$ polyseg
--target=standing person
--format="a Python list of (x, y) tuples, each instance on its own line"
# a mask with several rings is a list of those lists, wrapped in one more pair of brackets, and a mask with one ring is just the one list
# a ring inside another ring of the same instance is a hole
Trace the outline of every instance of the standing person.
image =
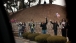
[(31, 19), (31, 22), (29, 24), (31, 32), (32, 33), (34, 33), (35, 25), (33, 19)]
[(42, 27), (42, 33), (45, 34), (46, 34), (47, 29), (47, 25), (46, 27), (48, 21), (47, 20), (46, 16), (45, 19), (46, 17), (46, 22), (41, 22), (40, 27)]
[(21, 32), (22, 26), (22, 22), (21, 22), (17, 24), (18, 28), (18, 33), (19, 37), (22, 37), (22, 30)]
[(22, 35), (24, 33), (26, 26), (25, 22), (23, 22), (22, 25)]
[(66, 35), (67, 23), (65, 19), (62, 19), (61, 26), (62, 24), (62, 30), (61, 28), (62, 34), (63, 35), (61, 36), (66, 37)]
[(70, 27), (69, 22), (67, 22), (66, 25), (66, 34), (67, 42), (70, 41), (69, 37), (68, 30)]
[(49, 22), (53, 24), (54, 35), (57, 35), (57, 29), (58, 31), (57, 27), (59, 26), (57, 22), (57, 21), (52, 22), (52, 21)]

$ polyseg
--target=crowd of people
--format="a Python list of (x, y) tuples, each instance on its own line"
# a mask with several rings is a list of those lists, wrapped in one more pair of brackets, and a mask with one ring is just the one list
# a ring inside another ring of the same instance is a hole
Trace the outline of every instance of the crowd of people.
[[(63, 37), (67, 37), (68, 27), (68, 22), (64, 19), (63, 18), (59, 24), (57, 23), (59, 22), (50, 20), (50, 24), (54, 25), (53, 26), (52, 28), (54, 31), (54, 35), (57, 35), (57, 31), (59, 26), (60, 26), (62, 35)], [(23, 22), (24, 23), (20, 22), (16, 25), (18, 26), (19, 37), (22, 37), (22, 35), (25, 31), (26, 33), (26, 24), (27, 23)], [(48, 20), (46, 16), (45, 19), (47, 21), (44, 21), (40, 23), (40, 27), (42, 28), (42, 34), (46, 34), (47, 32), (47, 26)], [(35, 25), (37, 24), (35, 24), (33, 19), (31, 19), (31, 23), (30, 21), (29, 25), (31, 33), (35, 33), (34, 29), (35, 31)]]

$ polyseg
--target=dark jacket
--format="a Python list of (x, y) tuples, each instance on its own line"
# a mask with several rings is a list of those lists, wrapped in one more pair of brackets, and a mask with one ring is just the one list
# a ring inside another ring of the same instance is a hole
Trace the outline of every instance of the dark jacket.
[(47, 17), (46, 19), (46, 23), (41, 24), (43, 23), (41, 23), (40, 27), (42, 27), (42, 30), (46, 30), (47, 29), (47, 25), (46, 27), (48, 20), (47, 22)]
[(23, 24), (22, 27), (22, 31), (24, 31), (26, 27), (26, 24)]
[(53, 29), (56, 30), (57, 30), (58, 25), (59, 27), (58, 23), (55, 23), (51, 22), (53, 25)]

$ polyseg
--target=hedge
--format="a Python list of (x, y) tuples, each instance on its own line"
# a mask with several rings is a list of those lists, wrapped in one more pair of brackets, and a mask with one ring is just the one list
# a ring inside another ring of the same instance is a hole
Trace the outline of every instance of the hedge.
[(39, 35), (39, 33), (31, 33), (33, 34), (29, 34), (27, 37), (29, 40), (34, 41), (35, 41), (35, 37)]
[(47, 40), (46, 39), (51, 35), (49, 34), (42, 34), (40, 35), (39, 35), (35, 37), (35, 41), (39, 42), (40, 43), (47, 43)]
[(47, 42), (50, 43), (66, 43), (67, 41), (68, 40), (64, 37), (60, 36), (51, 36), (47, 38)]
[(23, 38), (28, 39), (27, 35), (28, 37), (29, 34), (33, 34), (31, 32), (27, 32), (22, 34)]

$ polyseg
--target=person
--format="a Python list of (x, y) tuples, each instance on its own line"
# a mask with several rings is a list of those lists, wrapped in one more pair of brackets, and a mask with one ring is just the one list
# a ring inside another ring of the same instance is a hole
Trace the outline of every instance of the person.
[(46, 34), (47, 29), (47, 25), (46, 27), (48, 21), (47, 20), (46, 16), (45, 19), (46, 17), (46, 22), (41, 22), (40, 27), (42, 27), (42, 33), (45, 34)]
[(22, 37), (22, 30), (21, 32), (22, 26), (22, 22), (20, 22), (17, 24), (18, 28), (18, 33), (19, 37)]
[(57, 31), (58, 29), (56, 28), (60, 26), (58, 24), (57, 21), (52, 22), (52, 21), (49, 22), (53, 24), (54, 35), (57, 35)]
[(31, 32), (32, 33), (34, 33), (35, 25), (33, 19), (31, 19), (31, 22), (29, 24)]
[(66, 35), (67, 41), (70, 41), (69, 37), (68, 30), (70, 27), (69, 22), (67, 22), (66, 27)]
[(70, 36), (68, 32), (70, 31), (68, 31), (70, 28), (70, 24), (71, 23), (67, 22), (67, 35), (66, 36), (68, 37), (68, 41), (70, 41), (70, 43), (71, 43), (71, 41)]
[(22, 25), (22, 35), (24, 33), (26, 26), (25, 22), (23, 22)]
[(62, 22), (60, 23), (62, 26), (62, 30), (61, 28), (62, 34), (63, 35), (61, 36), (66, 37), (66, 34), (67, 30), (66, 32), (67, 27), (67, 23), (65, 19), (62, 19)]

